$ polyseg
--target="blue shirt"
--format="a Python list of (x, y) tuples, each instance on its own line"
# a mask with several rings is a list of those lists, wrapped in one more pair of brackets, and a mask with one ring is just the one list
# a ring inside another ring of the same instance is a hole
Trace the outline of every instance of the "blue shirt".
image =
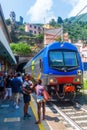
[(19, 92), (20, 92), (20, 88), (22, 85), (22, 81), (21, 83), (20, 78), (19, 80), (17, 76), (16, 78), (14, 78), (11, 82), (12, 88), (12, 92), (16, 93)]
[(0, 87), (4, 87), (4, 80), (2, 76), (0, 76)]

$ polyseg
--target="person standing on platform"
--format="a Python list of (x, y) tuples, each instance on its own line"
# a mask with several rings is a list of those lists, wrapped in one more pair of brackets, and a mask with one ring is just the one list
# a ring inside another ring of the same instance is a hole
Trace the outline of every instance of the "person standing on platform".
[(25, 75), (24, 80), (22, 87), (23, 93), (24, 106), (23, 110), (24, 108), (24, 118), (22, 119), (26, 119), (30, 117), (32, 116), (28, 113), (28, 106), (30, 105), (31, 97), (30, 95), (32, 91), (31, 87), (32, 85), (32, 81), (31, 83), (30, 76), (29, 75)]
[(19, 74), (17, 74), (11, 82), (12, 89), (13, 95), (14, 104), (16, 109), (20, 108), (19, 107), (19, 98), (20, 88), (22, 85), (22, 83), (18, 77), (19, 77)]
[(18, 72), (18, 78), (21, 82), (20, 90), (19, 97), (19, 101), (21, 101), (22, 93), (22, 88), (23, 80), (20, 72)]
[(5, 85), (6, 93), (4, 99), (5, 99), (9, 98), (11, 101), (12, 97), (12, 91), (11, 82), (10, 75), (7, 75), (5, 79)]
[(38, 120), (34, 123), (38, 124), (41, 123), (41, 105), (42, 107), (42, 112), (43, 110), (42, 116), (43, 114), (43, 121), (45, 118), (45, 102), (43, 94), (44, 89), (45, 89), (43, 85), (42, 84), (41, 86), (42, 82), (40, 78), (37, 82), (37, 85), (35, 87), (37, 99), (37, 108)]

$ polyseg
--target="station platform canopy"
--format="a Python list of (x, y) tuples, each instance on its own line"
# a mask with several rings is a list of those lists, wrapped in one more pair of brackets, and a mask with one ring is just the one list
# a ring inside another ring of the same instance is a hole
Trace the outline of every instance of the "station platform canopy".
[(16, 59), (13, 53), (12, 52), (12, 51), (9, 44), (11, 43), (11, 40), (9, 32), (7, 28), (7, 27), (4, 16), (1, 6), (0, 4), (0, 60), (2, 58), (11, 65), (17, 64)]

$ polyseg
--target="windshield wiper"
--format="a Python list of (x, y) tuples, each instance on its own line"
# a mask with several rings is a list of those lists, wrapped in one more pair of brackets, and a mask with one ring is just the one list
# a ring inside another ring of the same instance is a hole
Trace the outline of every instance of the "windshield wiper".
[(67, 72), (67, 68), (66, 67), (62, 67), (60, 68), (55, 66), (51, 66), (52, 69), (55, 69), (61, 71)]
[(71, 67), (72, 68), (64, 67), (60, 67), (60, 68), (56, 66), (49, 66), (53, 69), (54, 69), (65, 72), (73, 70), (79, 68), (81, 66)]
[(67, 70), (71, 70), (79, 68), (81, 66), (75, 66), (77, 67), (72, 67), (67, 69)]

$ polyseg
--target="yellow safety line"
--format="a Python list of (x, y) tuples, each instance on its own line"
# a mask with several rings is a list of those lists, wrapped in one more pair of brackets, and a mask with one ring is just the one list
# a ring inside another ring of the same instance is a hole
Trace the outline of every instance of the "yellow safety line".
[[(30, 105), (33, 112), (36, 119), (37, 121), (38, 118), (36, 110), (33, 103), (34, 100), (30, 102)], [(45, 130), (45, 129), (42, 123), (41, 123), (39, 124), (38, 125), (38, 126), (40, 130)]]

